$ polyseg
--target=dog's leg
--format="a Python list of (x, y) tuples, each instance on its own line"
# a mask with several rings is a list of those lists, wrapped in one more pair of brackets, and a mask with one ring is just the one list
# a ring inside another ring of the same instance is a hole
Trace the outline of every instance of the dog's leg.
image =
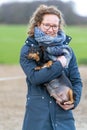
[(69, 93), (69, 95), (71, 103), (71, 104), (74, 103), (73, 94), (73, 92), (70, 88)]
[(37, 66), (36, 68), (35, 66), (35, 70), (40, 70), (41, 68), (41, 66)]
[(49, 61), (42, 66), (42, 68), (46, 68), (45, 67), (49, 68), (53, 63), (51, 60)]
[(70, 100), (64, 103), (66, 104), (73, 104), (74, 103), (73, 92), (70, 88), (68, 92), (69, 99)]
[(29, 53), (27, 57), (29, 58), (27, 59), (32, 59), (37, 61), (41, 60), (40, 59), (38, 51), (37, 53)]

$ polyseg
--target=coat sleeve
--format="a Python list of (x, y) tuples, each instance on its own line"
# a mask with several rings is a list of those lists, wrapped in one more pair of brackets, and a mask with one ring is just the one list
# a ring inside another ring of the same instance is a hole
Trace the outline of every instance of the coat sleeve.
[(50, 68), (44, 68), (38, 71), (35, 71), (36, 64), (34, 60), (31, 60), (27, 59), (26, 55), (28, 54), (29, 46), (26, 45), (26, 44), (22, 47), (20, 57), (20, 64), (24, 72), (28, 79), (31, 83), (32, 84), (37, 85), (45, 83), (50, 81), (54, 79), (60, 75), (61, 75), (63, 68), (60, 62), (58, 61), (54, 63), (53, 64)]
[(75, 55), (72, 50), (72, 58), (69, 65), (69, 77), (73, 87), (74, 97), (75, 95), (74, 109), (79, 103), (81, 98), (82, 90), (82, 81), (80, 75), (79, 69), (77, 63)]

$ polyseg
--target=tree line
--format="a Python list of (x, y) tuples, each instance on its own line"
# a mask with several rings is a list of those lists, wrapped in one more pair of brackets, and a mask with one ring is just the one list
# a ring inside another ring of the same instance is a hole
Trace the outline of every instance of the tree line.
[(76, 13), (74, 9), (74, 3), (72, 1), (68, 2), (65, 2), (67, 3), (57, 0), (49, 0), (45, 1), (40, 1), (28, 2), (20, 3), (16, 2), (14, 3), (4, 4), (0, 6), (0, 24), (27, 24), (31, 16), (38, 6), (42, 4), (49, 5), (53, 5), (57, 7), (59, 8), (57, 9), (60, 9), (64, 16), (64, 19), (67, 25), (82, 25), (82, 24), (86, 25), (87, 23), (87, 17), (84, 17), (80, 16), (77, 14)]

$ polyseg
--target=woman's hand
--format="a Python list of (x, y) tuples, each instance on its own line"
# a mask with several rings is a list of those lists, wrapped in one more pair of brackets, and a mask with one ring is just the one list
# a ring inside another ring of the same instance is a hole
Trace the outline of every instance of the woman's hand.
[(54, 93), (53, 92), (51, 96), (55, 99), (57, 104), (62, 108), (65, 110), (68, 110), (73, 108), (74, 106), (74, 104), (70, 104), (72, 103), (68, 101), (63, 103), (62, 105), (63, 98), (62, 100), (61, 96), (57, 95), (59, 94)]
[(67, 58), (66, 60), (65, 56), (59, 56), (57, 59), (57, 61), (60, 61), (63, 67), (66, 67), (67, 63)]
[(69, 110), (73, 108), (74, 108), (74, 104), (69, 104), (68, 102), (68, 105), (66, 101), (63, 105), (58, 101), (55, 102), (59, 105), (59, 106), (65, 110)]

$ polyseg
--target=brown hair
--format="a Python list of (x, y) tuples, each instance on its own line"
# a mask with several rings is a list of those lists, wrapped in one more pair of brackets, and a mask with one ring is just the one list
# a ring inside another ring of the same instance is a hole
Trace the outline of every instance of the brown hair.
[(36, 25), (37, 27), (39, 23), (40, 25), (43, 19), (43, 16), (46, 14), (52, 14), (57, 15), (60, 20), (59, 27), (59, 29), (63, 29), (62, 28), (64, 24), (64, 19), (63, 19), (61, 11), (59, 10), (54, 6), (52, 6), (40, 5), (37, 9), (33, 14), (29, 22), (29, 31), (28, 32), (29, 36), (33, 36), (34, 34), (34, 28)]

